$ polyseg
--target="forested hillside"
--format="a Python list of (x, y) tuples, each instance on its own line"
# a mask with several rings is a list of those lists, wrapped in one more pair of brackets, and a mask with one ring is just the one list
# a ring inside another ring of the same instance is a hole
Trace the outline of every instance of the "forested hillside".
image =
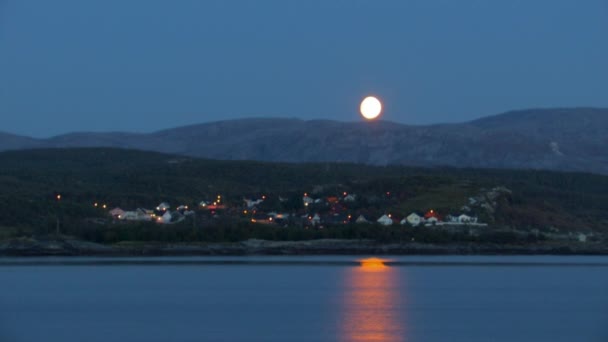
[[(432, 209), (444, 215), (460, 213), (466, 205), (469, 213), (488, 223), (488, 231), (519, 230), (555, 234), (582, 233), (599, 235), (608, 230), (608, 177), (590, 174), (541, 171), (438, 168), (382, 167), (342, 163), (320, 163), (300, 164), (207, 160), (131, 150), (96, 148), (85, 149), (49, 149), (0, 152), (0, 238), (54, 233), (59, 219), (61, 233), (102, 242), (117, 242), (125, 240), (224, 240), (236, 240), (254, 237), (273, 239), (331, 237), (351, 238), (356, 237), (374, 238), (376, 233), (385, 240), (403, 237), (401, 231), (412, 232), (404, 227), (381, 228), (351, 223), (336, 227), (327, 224), (324, 230), (303, 228), (299, 223), (290, 228), (252, 223), (242, 213), (245, 198), (266, 198), (259, 210), (293, 213), (294, 217), (315, 213), (301, 203), (304, 192), (321, 199), (346, 193), (356, 194), (357, 200), (342, 211), (355, 217), (362, 214), (372, 219), (388, 212), (401, 218), (412, 212), (425, 212)], [(187, 205), (197, 212), (193, 219), (171, 226), (160, 226), (153, 223), (116, 223), (108, 218), (108, 211), (115, 207), (130, 209), (156, 207), (160, 202)], [(213, 218), (197, 207), (200, 201), (212, 199), (220, 194), (226, 209)]]

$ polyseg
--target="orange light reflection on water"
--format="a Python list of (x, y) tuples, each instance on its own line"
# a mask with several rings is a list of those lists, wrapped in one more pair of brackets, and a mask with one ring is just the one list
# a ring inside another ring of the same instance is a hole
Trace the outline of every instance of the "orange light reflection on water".
[(385, 260), (377, 258), (366, 258), (368, 259), (364, 259), (360, 260), (361, 266), (361, 270), (364, 271), (382, 271), (386, 269), (387, 267), (385, 263), (388, 260)]
[(341, 336), (341, 341), (366, 342), (400, 342), (404, 341), (403, 335), (405, 330), (404, 326), (405, 322), (400, 315), (399, 287), (397, 274), (398, 270), (387, 265), (385, 260), (374, 258), (360, 260), (360, 266), (349, 269), (346, 279), (343, 309), (343, 318)]

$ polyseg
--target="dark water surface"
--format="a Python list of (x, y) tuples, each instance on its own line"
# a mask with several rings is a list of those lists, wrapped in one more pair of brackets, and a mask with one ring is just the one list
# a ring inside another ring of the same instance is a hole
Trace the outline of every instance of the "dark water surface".
[(154, 258), (88, 258), (0, 259), (0, 341), (146, 341), (464, 341), (608, 341), (608, 257), (393, 257), (383, 264), (374, 262), (362, 264), (359, 257), (312, 257)]

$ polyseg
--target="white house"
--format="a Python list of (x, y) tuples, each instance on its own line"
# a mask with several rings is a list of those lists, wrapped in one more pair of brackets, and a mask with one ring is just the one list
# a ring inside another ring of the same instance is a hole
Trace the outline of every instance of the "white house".
[(161, 216), (158, 221), (161, 223), (165, 223), (163, 224), (169, 223), (171, 222), (172, 216), (170, 212), (168, 211), (167, 211)]
[(157, 206), (156, 209), (159, 211), (168, 211), (166, 210), (170, 209), (170, 205), (167, 203), (165, 202), (163, 202)]
[(370, 221), (366, 219), (363, 215), (359, 215), (357, 219), (354, 221), (357, 223), (369, 223)]
[(121, 219), (123, 215), (124, 217), (125, 211), (120, 208), (117, 207), (109, 211), (109, 213), (112, 217), (120, 219)]
[(312, 217), (311, 222), (314, 225), (312, 226), (317, 225), (321, 223), (321, 219), (319, 215), (317, 214), (316, 214)]
[(368, 223), (370, 222), (362, 215), (359, 215), (359, 216), (356, 220), (355, 222), (359, 224)]
[(419, 225), (422, 221), (422, 217), (415, 213), (412, 213), (405, 218), (405, 219), (409, 225), (414, 226), (414, 227)]
[(387, 215), (383, 215), (376, 221), (382, 225), (387, 226), (389, 226), (393, 224), (393, 220), (388, 216)]
[(245, 202), (247, 207), (250, 208), (252, 208), (258, 205), (264, 201), (263, 199), (252, 200), (250, 199), (244, 199)]
[(440, 221), (435, 217), (431, 217), (427, 219), (426, 218), (424, 222), (427, 223), (424, 225), (428, 226), (435, 225)]
[(303, 196), (302, 200), (304, 204), (304, 205), (308, 205), (314, 202), (313, 198), (312, 198), (308, 196)]
[(132, 221), (139, 220), (139, 216), (137, 212), (135, 211), (127, 211), (119, 217), (121, 218), (119, 219)]
[(462, 223), (472, 223), (474, 222), (473, 218), (465, 214), (461, 214), (461, 215), (457, 217), (457, 222)]
[(356, 199), (356, 195), (352, 194), (349, 194), (345, 196), (343, 200), (345, 201), (343, 202), (354, 202)]
[(127, 211), (120, 217), (122, 220), (133, 221), (148, 221), (152, 219), (150, 214), (148, 214), (145, 210), (141, 209), (137, 209), (136, 211)]
[(577, 237), (577, 239), (578, 241), (583, 243), (587, 242), (587, 235), (583, 234), (584, 233), (579, 233)]
[(139, 218), (139, 216), (136, 211), (125, 211), (124, 214), (120, 215), (120, 219), (122, 220), (133, 221), (137, 221)]
[(140, 214), (149, 216), (153, 214), (154, 214), (154, 212), (153, 210), (149, 210), (144, 208), (139, 208), (137, 209), (136, 210), (136, 211), (142, 213)]

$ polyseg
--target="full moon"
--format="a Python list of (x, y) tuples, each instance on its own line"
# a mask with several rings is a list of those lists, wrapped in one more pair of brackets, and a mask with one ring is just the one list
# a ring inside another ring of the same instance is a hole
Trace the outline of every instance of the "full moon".
[(364, 98), (360, 105), (360, 112), (363, 117), (368, 120), (372, 120), (377, 118), (381, 114), (382, 108), (382, 104), (377, 98), (372, 96), (367, 96), (369, 97)]

